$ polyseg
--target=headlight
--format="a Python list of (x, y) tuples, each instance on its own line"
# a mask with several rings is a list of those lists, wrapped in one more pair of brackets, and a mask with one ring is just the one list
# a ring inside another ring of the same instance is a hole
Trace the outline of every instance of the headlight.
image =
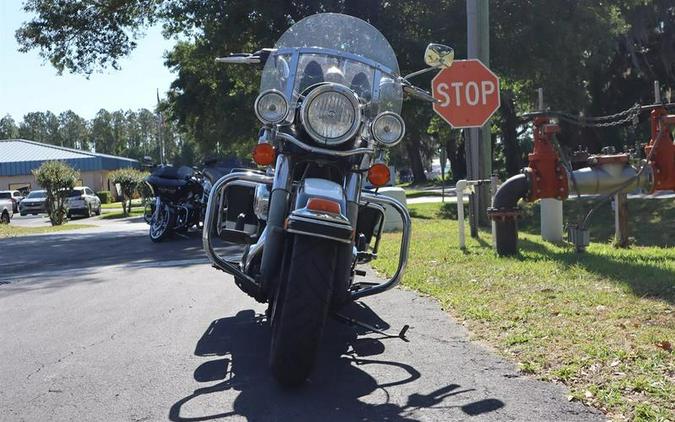
[(262, 92), (255, 101), (254, 109), (257, 116), (264, 124), (276, 124), (282, 122), (286, 117), (288, 113), (288, 103), (284, 96), (280, 92), (273, 90)]
[(401, 141), (405, 132), (405, 125), (403, 119), (398, 114), (391, 112), (383, 112), (376, 116), (371, 125), (371, 132), (376, 141), (388, 147), (393, 147)]
[(304, 100), (301, 107), (301, 121), (308, 134), (316, 141), (328, 145), (336, 145), (346, 141), (355, 135), (358, 130), (361, 120), (361, 116), (358, 99), (355, 93), (343, 85), (328, 83), (313, 89)]

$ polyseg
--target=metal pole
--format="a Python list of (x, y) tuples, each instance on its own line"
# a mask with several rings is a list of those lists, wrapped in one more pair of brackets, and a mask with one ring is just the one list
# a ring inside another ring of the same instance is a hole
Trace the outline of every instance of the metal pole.
[[(469, 180), (476, 180), (480, 178), (478, 173), (479, 161), (479, 130), (475, 128), (465, 129), (465, 151), (467, 167), (467, 175)], [(467, 0), (467, 46), (468, 58), (477, 58), (479, 54), (478, 29), (478, 0)], [(478, 216), (480, 212), (480, 206), (476, 199), (476, 195), (469, 195), (469, 215), (470, 233), (472, 237), (478, 237)]]
[[(479, 58), (485, 65), (489, 67), (489, 0), (467, 0), (467, 42), (468, 58)], [(489, 121), (481, 128), (467, 129), (467, 140), (465, 144), (467, 161), (467, 173), (470, 180), (484, 180), (490, 178), (492, 171), (492, 159), (490, 125)], [(477, 225), (487, 226), (489, 222), (486, 212), (490, 202), (489, 186), (485, 185), (476, 186), (476, 194), (471, 195), (469, 210), (470, 214), (471, 235), (475, 238), (478, 234)]]
[(615, 212), (615, 247), (621, 248), (625, 248), (629, 246), (629, 235), (627, 197), (627, 193), (617, 193), (614, 198)]

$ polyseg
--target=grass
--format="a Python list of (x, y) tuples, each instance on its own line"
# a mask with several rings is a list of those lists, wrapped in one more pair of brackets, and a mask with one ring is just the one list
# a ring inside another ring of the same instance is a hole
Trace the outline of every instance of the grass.
[[(511, 258), (498, 258), (492, 250), (490, 232), (481, 232), (478, 239), (467, 239), (467, 251), (458, 249), (457, 222), (450, 219), (452, 207), (435, 204), (412, 205), (413, 231), (409, 262), (403, 285), (434, 297), (456, 318), (466, 322), (474, 337), (489, 344), (502, 354), (516, 361), (523, 372), (545, 380), (567, 384), (571, 391), (570, 400), (578, 400), (603, 410), (611, 419), (644, 421), (675, 420), (675, 364), (671, 345), (675, 340), (675, 248), (638, 246), (628, 249), (615, 249), (608, 243), (592, 243), (585, 254), (576, 254), (570, 247), (552, 245), (542, 241), (538, 235), (520, 232), (521, 255)], [(380, 258), (373, 263), (378, 271), (390, 274), (396, 269), (399, 234), (386, 234), (381, 245)], [(672, 225), (665, 227), (652, 222), (655, 227), (641, 227), (648, 236), (640, 236), (638, 244), (675, 238)], [(645, 211), (659, 206), (648, 200), (646, 204), (633, 204)], [(598, 224), (609, 217), (599, 214), (594, 221)], [(648, 213), (638, 218), (655, 219)], [(597, 236), (607, 236), (597, 229)], [(666, 201), (658, 201), (667, 208)]]
[[(111, 209), (117, 209), (121, 210), (122, 208), (121, 202), (112, 202), (114, 203), (102, 204), (101, 203), (101, 208), (106, 210)], [(135, 199), (133, 200), (132, 201), (132, 209), (136, 207), (143, 207), (141, 200), (142, 199)]]
[(84, 224), (72, 224), (68, 223), (58, 226), (30, 227), (23, 227), (14, 225), (10, 223), (9, 225), (0, 225), (0, 238), (6, 238), (31, 235), (34, 234), (38, 234), (58, 232), (79, 229), (84, 228), (95, 227), (94, 225)]
[[(107, 212), (102, 214), (99, 218), (105, 220), (125, 218), (122, 212), (121, 206), (119, 210)], [(128, 217), (133, 217), (142, 216), (144, 212), (143, 208), (136, 207), (136, 208), (132, 207), (131, 211)]]

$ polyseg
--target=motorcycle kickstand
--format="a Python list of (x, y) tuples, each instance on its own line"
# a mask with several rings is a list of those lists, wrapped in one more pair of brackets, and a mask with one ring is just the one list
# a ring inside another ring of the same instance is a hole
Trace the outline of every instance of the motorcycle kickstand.
[(399, 338), (405, 342), (411, 341), (404, 336), (409, 329), (411, 327), (407, 324), (404, 325), (401, 330), (397, 335), (393, 335), (385, 331), (378, 329), (378, 328), (364, 322), (349, 317), (336, 312), (333, 315), (337, 320), (346, 324), (350, 326), (358, 326), (367, 330), (381, 335), (387, 338)]

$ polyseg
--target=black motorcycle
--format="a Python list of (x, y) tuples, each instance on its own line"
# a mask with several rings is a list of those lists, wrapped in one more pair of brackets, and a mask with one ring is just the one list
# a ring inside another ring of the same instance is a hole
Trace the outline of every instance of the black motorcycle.
[[(350, 301), (382, 292), (395, 286), (401, 278), (407, 259), (411, 221), (406, 209), (399, 201), (363, 188), (367, 184), (376, 188), (390, 183), (389, 167), (383, 162), (385, 150), (402, 141), (405, 125), (400, 113), (404, 94), (431, 102), (434, 97), (407, 81), (413, 76), (450, 66), (454, 54), (451, 47), (430, 43), (425, 54), (425, 61), (430, 67), (404, 77), (400, 77), (396, 56), (384, 36), (368, 23), (350, 16), (329, 13), (310, 16), (298, 22), (283, 34), (274, 48), (216, 59), (216, 62), (263, 65), (261, 92), (254, 104), (254, 111), (264, 127), (252, 156), (256, 163), (267, 168), (267, 174), (243, 173), (230, 174), (216, 181), (210, 194), (203, 232), (204, 248), (214, 266), (232, 275), (238, 287), (259, 301), (269, 303), (267, 315), (271, 326), (270, 366), (276, 378), (285, 385), (298, 385), (307, 378), (313, 365), (327, 315)], [(402, 218), (402, 232), (398, 265), (391, 279), (382, 282), (358, 281), (365, 272), (356, 267), (376, 258), (384, 217), (384, 206), (393, 209)], [(218, 239), (247, 245), (241, 257), (222, 255)]]
[(150, 225), (149, 234), (151, 240), (158, 243), (175, 232), (185, 232), (193, 227), (198, 227), (202, 224), (211, 187), (216, 180), (229, 173), (230, 169), (220, 167), (214, 162), (206, 162), (203, 170), (199, 171), (186, 166), (179, 167), (163, 166), (158, 168), (146, 179), (146, 183), (151, 187), (155, 200), (147, 205), (145, 213), (146, 222)]

